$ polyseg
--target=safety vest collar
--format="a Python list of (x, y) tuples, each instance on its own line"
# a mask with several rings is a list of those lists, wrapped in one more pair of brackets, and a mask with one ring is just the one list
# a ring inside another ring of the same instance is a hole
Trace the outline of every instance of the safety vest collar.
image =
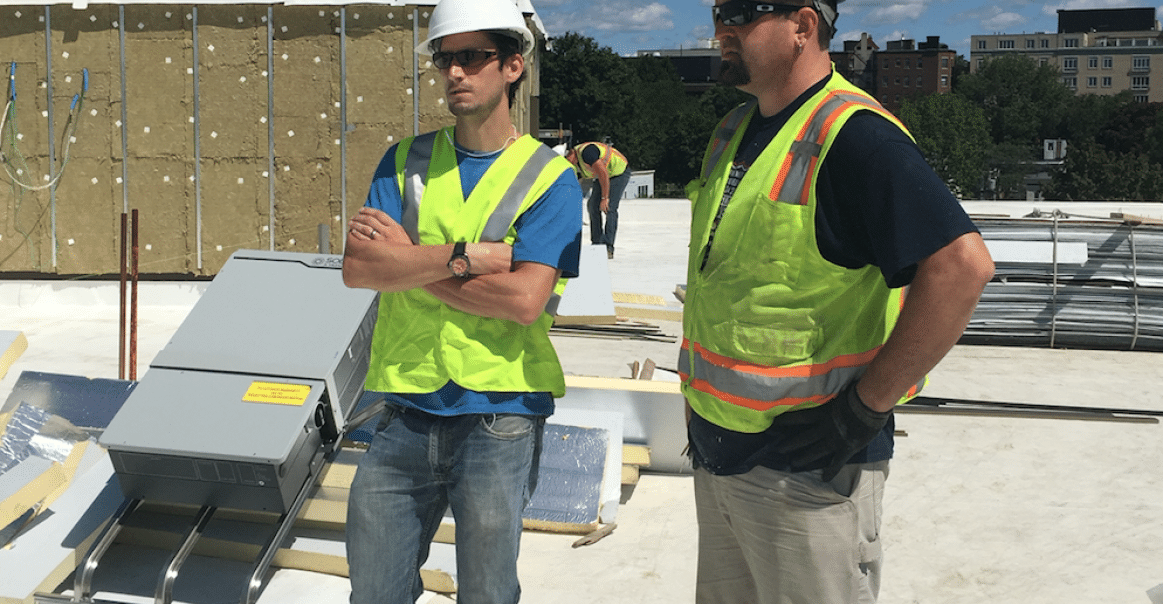
[[(449, 127), (416, 137), (408, 148), (404, 166), (401, 192), (403, 201), (402, 226), (415, 244), (420, 241), (420, 207), (431, 177), (447, 178), (444, 194), (451, 195), (462, 204), (478, 202), (475, 193), (464, 200), (455, 159), (455, 149), (451, 142), (453, 128)], [(476, 236), (476, 241), (503, 241), (517, 218), (529, 194), (544, 171), (558, 156), (550, 149), (526, 134), (509, 146), (482, 178), (482, 183), (495, 174), (493, 166), (519, 164), (523, 166), (505, 190)], [(478, 185), (473, 192), (490, 188)]]

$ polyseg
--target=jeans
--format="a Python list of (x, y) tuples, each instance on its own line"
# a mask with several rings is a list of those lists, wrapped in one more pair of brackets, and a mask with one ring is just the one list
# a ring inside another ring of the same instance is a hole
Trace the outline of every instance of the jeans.
[(603, 192), (599, 182), (595, 178), (591, 191), (591, 195), (587, 205), (590, 227), (591, 241), (593, 245), (605, 244), (609, 251), (613, 252), (618, 220), (617, 213), (620, 200), (631, 177), (631, 171), (629, 167), (621, 174), (610, 178), (610, 186), (608, 211), (604, 216), (604, 227), (603, 223), (603, 214), (600, 207)]
[(699, 531), (695, 604), (873, 604), (878, 596), (882, 563), (880, 532), (883, 496), (889, 461), (861, 464), (847, 464), (829, 484), (820, 481), (821, 471), (786, 473), (759, 466), (744, 474), (717, 476), (701, 468), (694, 472), (695, 497)]
[(413, 604), (423, 593), (419, 569), (428, 557), (429, 548), (446, 508), (451, 508), (455, 520), (458, 602), (465, 604), (514, 604), (519, 600), (520, 589), (517, 577), (517, 560), (522, 528), (522, 513), (536, 485), (544, 418), (518, 415), (472, 415), (441, 417), (398, 406), (388, 407), (366, 452), (360, 460), (350, 491), (347, 524), (347, 548), (353, 604)]

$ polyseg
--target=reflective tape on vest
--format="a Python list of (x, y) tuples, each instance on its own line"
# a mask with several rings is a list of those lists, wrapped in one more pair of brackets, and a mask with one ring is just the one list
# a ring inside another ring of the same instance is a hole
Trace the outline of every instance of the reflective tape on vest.
[(892, 120), (905, 129), (896, 119), (886, 112), (880, 104), (870, 97), (843, 91), (835, 91), (819, 104), (797, 137), (782, 165), (769, 196), (771, 200), (797, 205), (808, 205), (811, 186), (811, 179), (828, 136), (838, 117), (853, 106), (866, 107)]
[(711, 152), (704, 166), (703, 179), (709, 178), (723, 155), (741, 124), (757, 105), (757, 100), (751, 99), (736, 108), (726, 116), (716, 131)]
[(684, 339), (680, 352), (678, 366), (680, 377), (691, 387), (729, 403), (759, 411), (765, 411), (782, 406), (789, 407), (808, 402), (822, 403), (834, 397), (844, 386), (860, 377), (881, 347), (861, 353), (841, 356), (823, 363), (782, 367), (773, 367), (751, 363), (713, 353), (695, 343)]

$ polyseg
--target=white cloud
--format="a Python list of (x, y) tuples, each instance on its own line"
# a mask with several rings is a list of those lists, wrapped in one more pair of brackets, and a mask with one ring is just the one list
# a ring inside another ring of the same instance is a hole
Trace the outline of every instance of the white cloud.
[(601, 10), (602, 6), (594, 11), (589, 11), (591, 15), (600, 11), (601, 17), (594, 20), (594, 27), (599, 30), (640, 31), (672, 30), (674, 26), (670, 8), (659, 2), (653, 2), (644, 6), (636, 7), (627, 7), (623, 5), (615, 10)]
[(1024, 16), (1011, 12), (999, 12), (999, 13), (981, 21), (982, 26), (988, 31), (1000, 31), (1015, 30), (1021, 25), (1025, 24), (1027, 20)]
[[(875, 3), (867, 15), (865, 22), (875, 24), (895, 24), (907, 20), (914, 20), (920, 18), (928, 8), (928, 0), (904, 0), (890, 3)], [(843, 14), (843, 6), (840, 13)]]

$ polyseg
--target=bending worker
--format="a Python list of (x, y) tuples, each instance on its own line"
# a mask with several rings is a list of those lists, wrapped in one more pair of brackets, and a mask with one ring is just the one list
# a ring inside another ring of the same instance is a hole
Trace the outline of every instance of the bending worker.
[(521, 136), (510, 119), (510, 108), (523, 77), (534, 38), (512, 0), (441, 0), (432, 11), (428, 38), (415, 50), (433, 56), (456, 125), (404, 140), (389, 149), (375, 173), (366, 205), (350, 222), (343, 271), (347, 286), (379, 290), (381, 294), (366, 387), (385, 394), (389, 403), (355, 475), (348, 502), (347, 543), (353, 604), (410, 604), (423, 594), (420, 568), (447, 507), (454, 515), (459, 594), (464, 603), (511, 604), (519, 600), (517, 565), (523, 511), (535, 488), (544, 423), (565, 388), (562, 368), (547, 334), (553, 318), (546, 310), (558, 278), (576, 276), (581, 242), (581, 190), (567, 160), (528, 135)]
[(837, 0), (788, 0), (775, 4), (745, 0), (716, 0), (711, 14), (722, 55), (720, 81), (755, 96), (725, 117), (708, 145), (700, 177), (687, 188), (693, 203), (680, 371), (684, 395), (691, 411), (688, 428), (699, 530), (696, 603), (760, 603), (850, 604), (876, 601), (881, 573), (881, 505), (893, 444), (893, 407), (918, 393), (929, 372), (959, 339), (994, 268), (980, 234), (944, 183), (927, 164), (905, 127), (875, 100), (834, 72), (828, 51), (837, 15)]
[[(566, 153), (566, 157), (573, 165), (579, 179), (597, 178), (597, 186), (593, 187), (587, 206), (590, 228), (591, 244), (596, 245), (606, 245), (608, 258), (613, 258), (618, 218), (618, 205), (632, 174), (627, 160), (623, 154), (610, 145), (596, 142), (579, 144)], [(603, 227), (603, 214), (605, 218)]]

